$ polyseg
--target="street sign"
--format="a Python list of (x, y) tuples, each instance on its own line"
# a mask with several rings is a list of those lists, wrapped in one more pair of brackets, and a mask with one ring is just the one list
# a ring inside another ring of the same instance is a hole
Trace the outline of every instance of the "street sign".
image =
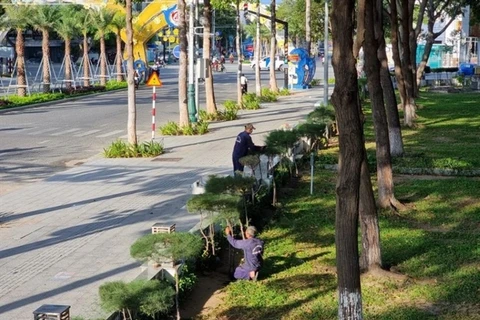
[(161, 82), (159, 77), (157, 73), (158, 72), (152, 72), (148, 79), (146, 83), (147, 86), (162, 86), (162, 82)]
[(178, 45), (173, 48), (173, 52), (172, 53), (175, 58), (180, 59), (180, 45)]

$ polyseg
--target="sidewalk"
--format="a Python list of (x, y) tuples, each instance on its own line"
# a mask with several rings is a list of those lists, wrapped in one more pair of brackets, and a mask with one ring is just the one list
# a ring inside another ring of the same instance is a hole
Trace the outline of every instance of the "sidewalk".
[(141, 273), (140, 263), (130, 258), (129, 247), (140, 236), (149, 233), (153, 224), (159, 222), (167, 225), (176, 224), (177, 231), (187, 231), (198, 222), (198, 218), (186, 211), (185, 204), (191, 196), (190, 185), (203, 176), (214, 174), (228, 174), (232, 173), (231, 154), (236, 135), (243, 130), (243, 125), (249, 122), (254, 123), (257, 130), (251, 135), (255, 144), (262, 144), (264, 135), (286, 123), (294, 124), (303, 119), (313, 108), (313, 104), (322, 98), (323, 89), (318, 88), (281, 98), (278, 102), (263, 105), (261, 110), (242, 112), (238, 120), (210, 124), (210, 134), (202, 136), (182, 137), (162, 137), (167, 153), (153, 159), (108, 159), (96, 157), (82, 165), (55, 175), (46, 180), (15, 190), (0, 197), (0, 320), (20, 320), (33, 318), (32, 312), (43, 304), (71, 305), (70, 316), (81, 316), (87, 319), (96, 319), (107, 316), (98, 303), (98, 287), (108, 281), (120, 280), (131, 281)]

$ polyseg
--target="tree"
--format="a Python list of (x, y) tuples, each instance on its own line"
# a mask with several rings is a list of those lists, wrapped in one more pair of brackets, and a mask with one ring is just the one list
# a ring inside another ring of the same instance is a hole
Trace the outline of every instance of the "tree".
[(114, 16), (109, 26), (110, 29), (114, 31), (116, 40), (116, 57), (115, 61), (116, 65), (116, 77), (118, 82), (123, 81), (123, 69), (122, 65), (123, 59), (122, 54), (122, 50), (121, 29), (125, 28), (126, 22), (125, 12), (121, 11), (117, 11)]
[(105, 311), (110, 312), (118, 311), (122, 313), (123, 319), (130, 320), (136, 319), (138, 311), (154, 319), (157, 313), (167, 314), (173, 305), (173, 298), (175, 294), (174, 290), (168, 283), (157, 280), (136, 280), (129, 283), (118, 281), (108, 282), (100, 286), (99, 291), (99, 295), (102, 307)]
[(25, 69), (25, 42), (23, 32), (28, 26), (32, 12), (31, 7), (23, 6), (4, 5), (5, 14), (2, 17), (0, 25), (3, 27), (15, 29), (16, 33), (15, 49), (16, 59), (17, 85), (17, 95), (23, 98), (26, 94), (27, 85)]
[(262, 93), (261, 90), (261, 86), (260, 65), (260, 53), (261, 49), (260, 45), (261, 41), (261, 36), (260, 29), (261, 31), (260, 14), (260, 0), (258, 0), (256, 4), (257, 6), (256, 10), (257, 14), (256, 25), (255, 46), (255, 78), (256, 95), (260, 97)]
[(110, 31), (110, 26), (114, 18), (115, 12), (108, 8), (101, 8), (97, 10), (91, 11), (93, 24), (96, 30), (95, 37), (97, 39), (100, 41), (100, 54), (99, 58), (100, 68), (100, 85), (105, 86), (107, 78), (107, 59), (105, 41), (105, 33)]
[(83, 65), (83, 75), (84, 79), (83, 84), (87, 88), (90, 84), (90, 79), (91, 75), (90, 64), (88, 53), (90, 48), (89, 39), (88, 37), (90, 33), (92, 24), (92, 18), (87, 9), (78, 12), (77, 28), (79, 29), (83, 37), (82, 47), (83, 51)]
[(363, 137), (363, 132), (358, 95), (356, 63), (353, 53), (354, 12), (355, 6), (355, 0), (335, 0), (333, 4), (332, 13), (333, 65), (336, 83), (331, 100), (335, 108), (339, 134), (339, 170), (336, 188), (337, 199), (336, 210), (335, 236), (339, 302), (338, 307), (338, 319), (362, 319), (362, 307), (358, 250), (358, 222), (361, 167), (365, 155)]
[(49, 5), (39, 5), (34, 7), (35, 10), (30, 18), (31, 23), (35, 29), (42, 33), (42, 62), (43, 88), (43, 92), (46, 93), (50, 92), (51, 85), (50, 60), (50, 48), (49, 41), (50, 31), (52, 31), (55, 24), (59, 17), (58, 12), (58, 7)]
[(132, 0), (126, 0), (126, 4), (125, 8), (126, 12), (126, 30), (127, 40), (125, 46), (126, 46), (127, 60), (127, 67), (128, 99), (128, 109), (127, 130), (128, 142), (132, 145), (137, 145), (136, 122), (136, 96), (134, 74), (134, 66), (133, 41), (132, 4)]
[[(164, 263), (164, 259), (171, 260), (175, 266), (177, 261), (198, 258), (203, 247), (202, 239), (197, 235), (186, 232), (175, 232), (173, 233), (165, 233), (149, 234), (140, 238), (131, 246), (130, 253), (133, 258), (145, 261), (152, 260), (159, 263)], [(180, 320), (180, 312), (178, 299), (179, 291), (179, 282), (178, 267), (175, 273), (175, 284), (176, 292), (175, 296), (177, 312), (177, 319)]]
[(306, 49), (308, 53), (309, 57), (311, 54), (311, 0), (305, 0), (305, 31)]
[(205, 71), (205, 89), (206, 107), (207, 113), (217, 113), (217, 108), (215, 99), (214, 86), (214, 82), (211, 62), (210, 58), (211, 54), (211, 39), (210, 32), (211, 34), (212, 12), (212, 5), (210, 0), (204, 0), (203, 15), (204, 19), (203, 28), (203, 56)]
[(54, 27), (56, 32), (64, 41), (65, 54), (64, 59), (64, 79), (66, 82), (65, 87), (66, 85), (67, 90), (71, 90), (72, 86), (72, 76), (73, 67), (72, 69), (71, 50), (71, 42), (73, 38), (79, 35), (78, 31), (76, 27), (77, 23), (77, 16), (76, 12), (83, 7), (77, 6), (69, 5), (67, 6), (61, 6), (59, 9), (59, 18), (56, 22)]
[[(420, 35), (425, 39), (425, 45), (421, 60), (419, 63), (416, 74), (416, 91), (415, 96), (418, 96), (418, 89), (422, 75), (427, 64), (435, 39), (442, 34), (461, 12), (461, 8), (465, 3), (465, 1), (451, 0), (442, 1), (430, 0), (425, 7), (427, 19), (427, 31)], [(436, 32), (434, 32), (434, 25), (440, 18), (444, 19), (448, 19), (442, 28)]]
[(187, 98), (187, 69), (188, 65), (187, 56), (187, 33), (186, 10), (186, 5), (185, 0), (178, 0), (177, 7), (179, 18), (178, 24), (179, 34), (180, 55), (179, 64), (178, 89), (179, 105), (179, 123), (180, 127), (185, 126), (189, 124), (189, 120)]
[(237, 104), (238, 106), (242, 106), (243, 102), (242, 101), (241, 78), (242, 70), (242, 64), (243, 60), (242, 56), (243, 50), (242, 52), (241, 36), (242, 32), (240, 20), (240, 0), (236, 0), (235, 2), (236, 22), (236, 49), (239, 59), (238, 57), (237, 78)]
[(271, 28), (270, 51), (270, 90), (274, 92), (278, 92), (278, 88), (275, 74), (276, 68), (276, 50), (277, 46), (276, 35), (276, 0), (271, 0)]

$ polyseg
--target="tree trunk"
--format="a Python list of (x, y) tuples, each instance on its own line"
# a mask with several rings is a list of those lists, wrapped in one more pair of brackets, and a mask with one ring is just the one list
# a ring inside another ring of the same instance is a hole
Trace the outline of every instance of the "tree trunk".
[(362, 234), (362, 252), (360, 258), (360, 268), (365, 271), (380, 267), (382, 266), (380, 239), (380, 233), (378, 219), (378, 215), (374, 197), (372, 185), (366, 157), (365, 156), (362, 163), (361, 172), (360, 199), (359, 213), (360, 219), (360, 227)]
[(404, 122), (406, 126), (410, 127), (414, 126), (413, 122), (416, 117), (415, 103), (414, 98), (414, 86), (413, 67), (411, 59), (411, 50), (409, 34), (411, 30), (412, 18), (410, 14), (410, 0), (401, 0), (402, 9), (401, 14), (401, 39), (402, 53), (401, 57), (402, 71), (404, 78), (406, 100), (403, 106), (404, 110)]
[[(365, 146), (363, 151), (364, 157), (361, 166), (360, 198), (359, 209), (359, 214), (361, 223), (362, 239), (362, 253), (360, 259), (360, 269), (367, 270), (381, 266), (381, 259), (380, 238), (378, 224), (378, 218), (374, 195), (367, 163)], [(375, 52), (375, 47), (378, 45), (374, 36), (374, 24), (378, 26), (378, 18), (374, 21), (372, 5), (372, 0), (360, 0), (357, 5), (358, 10), (357, 19), (357, 38), (354, 44), (354, 55), (356, 55), (360, 47), (364, 46), (364, 51), (365, 61), (370, 58), (368, 66), (371, 67), (372, 63), (371, 58), (372, 52)], [(364, 120), (364, 115), (360, 107), (359, 112), (360, 119)], [(376, 56), (374, 61), (378, 62)], [(367, 75), (367, 80), (371, 79)], [(366, 70), (370, 73), (370, 69)], [(381, 89), (377, 88), (381, 93)], [(382, 32), (377, 33), (382, 35)]]
[(42, 47), (43, 73), (43, 93), (49, 93), (51, 88), (51, 84), (50, 63), (50, 55), (49, 38), (49, 34), (48, 30), (44, 29), (42, 31)]
[(204, 6), (203, 11), (204, 21), (203, 28), (204, 26), (203, 47), (203, 55), (205, 71), (205, 87), (206, 109), (207, 113), (213, 114), (217, 112), (214, 89), (213, 75), (211, 63), (210, 59), (211, 53), (211, 38), (210, 34), (211, 32), (212, 12), (212, 8), (210, 0), (204, 0)]
[(378, 195), (378, 203), (381, 208), (389, 208), (391, 203), (391, 199), (394, 198), (393, 191), (393, 179), (387, 118), (386, 114), (380, 77), (380, 71), (381, 67), (377, 55), (379, 47), (379, 43), (375, 35), (375, 24), (382, 25), (382, 21), (375, 9), (376, 0), (366, 0), (365, 33), (365, 41), (364, 45), (365, 57), (365, 69), (371, 102), (374, 126), (376, 146), (377, 173)]
[(83, 72), (84, 70), (83, 75), (84, 79), (83, 84), (84, 87), (89, 87), (90, 85), (89, 76), (90, 78), (90, 66), (88, 52), (89, 48), (86, 34), (84, 34), (83, 41)]
[(188, 70), (187, 51), (187, 34), (186, 9), (186, 5), (185, 0), (178, 0), (179, 23), (178, 25), (179, 33), (180, 55), (179, 64), (178, 89), (179, 105), (179, 123), (180, 127), (189, 125), (188, 107), (187, 98), (187, 74)]
[(393, 61), (394, 59), (395, 70), (394, 70), (402, 108), (403, 110), (407, 97), (406, 99), (405, 83), (402, 70), (402, 63), (400, 57), (400, 47), (398, 18), (398, 12), (397, 8), (396, 1), (390, 1), (390, 13), (391, 33), (392, 53)]
[(100, 84), (101, 86), (105, 86), (107, 81), (107, 67), (105, 39), (105, 36), (103, 32), (102, 32), (100, 36)]
[(71, 50), (71, 40), (72, 39), (69, 38), (65, 39), (64, 51), (65, 49), (65, 61), (64, 65), (65, 69), (65, 81), (66, 79), (65, 86), (67, 91), (70, 91), (72, 88), (72, 81), (71, 83), (72, 77), (72, 71)]
[(238, 59), (237, 78), (237, 104), (240, 108), (243, 104), (242, 97), (241, 83), (242, 65), (243, 56), (241, 40), (241, 35), (240, 10), (240, 0), (236, 0), (236, 47)]
[(378, 56), (381, 68), (380, 71), (380, 79), (384, 97), (387, 117), (388, 128), (390, 147), (390, 153), (392, 157), (397, 157), (402, 156), (404, 151), (403, 144), (400, 121), (398, 110), (396, 97), (389, 71), (385, 45), (385, 39), (382, 31), (382, 35), (380, 39), (380, 46), (378, 52)]
[(275, 74), (276, 68), (276, 31), (276, 21), (275, 23), (276, 15), (276, 0), (271, 0), (271, 28), (270, 51), (270, 90), (273, 92), (278, 92), (278, 88)]
[(305, 29), (306, 49), (307, 50), (309, 57), (311, 54), (311, 0), (305, 0)]
[(338, 309), (338, 319), (362, 319), (362, 307), (359, 264), (358, 247), (358, 225), (360, 182), (361, 166), (364, 156), (363, 128), (360, 118), (356, 67), (356, 63), (353, 53), (353, 36), (354, 28), (353, 15), (355, 8), (355, 0), (337, 0), (332, 3), (332, 24), (333, 56), (332, 61), (336, 83), (331, 99), (335, 108), (337, 123), (339, 131), (339, 170), (336, 191), (337, 198), (336, 211), (335, 236), (339, 302)]
[(16, 38), (15, 47), (16, 55), (17, 81), (18, 86), (17, 89), (17, 94), (20, 98), (26, 96), (26, 92), (27, 92), (26, 88), (27, 82), (26, 83), (25, 62), (24, 58), (25, 54), (25, 44), (23, 34), (23, 29), (16, 29), (17, 34)]
[(134, 75), (135, 75), (134, 67), (133, 40), (132, 10), (132, 0), (126, 0), (126, 30), (127, 40), (126, 44), (127, 58), (127, 71), (128, 93), (128, 111), (127, 130), (128, 142), (132, 145), (137, 145), (136, 124), (136, 96)]
[(122, 43), (121, 39), (120, 30), (117, 30), (116, 35), (116, 69), (117, 77), (116, 75), (117, 82), (119, 82), (123, 81), (123, 71), (122, 64), (123, 60), (122, 55)]
[(260, 35), (260, 1), (258, 1), (257, 4), (257, 14), (256, 27), (255, 60), (255, 74), (256, 94), (259, 98), (262, 94), (261, 93), (261, 85), (260, 64), (261, 40)]

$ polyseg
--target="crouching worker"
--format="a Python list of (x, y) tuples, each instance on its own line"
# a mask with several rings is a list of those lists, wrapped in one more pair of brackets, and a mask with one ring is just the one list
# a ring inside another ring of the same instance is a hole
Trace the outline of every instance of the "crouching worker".
[(254, 226), (249, 226), (245, 231), (246, 240), (238, 240), (233, 238), (232, 231), (229, 227), (226, 227), (225, 232), (228, 242), (235, 248), (244, 250), (244, 262), (237, 267), (234, 273), (234, 278), (240, 280), (256, 280), (259, 271), (263, 263), (263, 250), (264, 242), (261, 240), (255, 237), (257, 231)]

